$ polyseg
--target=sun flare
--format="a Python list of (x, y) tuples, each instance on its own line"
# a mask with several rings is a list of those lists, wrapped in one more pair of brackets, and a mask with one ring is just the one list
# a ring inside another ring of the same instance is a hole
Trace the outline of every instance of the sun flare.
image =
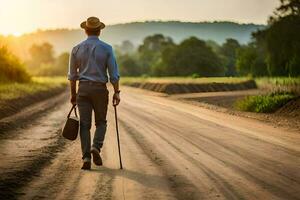
[(13, 32), (12, 35), (18, 37), (22, 35), (22, 33), (18, 32)]

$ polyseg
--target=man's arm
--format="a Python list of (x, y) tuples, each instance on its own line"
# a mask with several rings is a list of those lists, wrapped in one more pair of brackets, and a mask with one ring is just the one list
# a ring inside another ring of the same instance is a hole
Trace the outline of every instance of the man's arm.
[(116, 106), (120, 103), (120, 98), (119, 81), (119, 74), (118, 67), (112, 48), (109, 56), (108, 59), (108, 70), (110, 78), (110, 81), (113, 86), (114, 90), (113, 101), (113, 105)]
[(74, 105), (76, 104), (76, 80), (70, 80), (71, 95), (71, 100), (70, 100), (73, 106)]
[(76, 103), (76, 80), (78, 79), (78, 75), (76, 61), (74, 51), (74, 47), (70, 55), (69, 67), (68, 76), (68, 80), (70, 80), (71, 97), (71, 102), (74, 106)]

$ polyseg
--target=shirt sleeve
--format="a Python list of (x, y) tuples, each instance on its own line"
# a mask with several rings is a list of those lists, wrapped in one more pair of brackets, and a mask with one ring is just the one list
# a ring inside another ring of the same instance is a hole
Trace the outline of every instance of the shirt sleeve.
[(107, 65), (110, 81), (112, 83), (116, 83), (120, 79), (118, 67), (115, 57), (112, 47), (109, 52)]
[(70, 55), (69, 64), (68, 79), (69, 80), (78, 80), (78, 67), (76, 63), (76, 59), (75, 54), (76, 53), (75, 48), (73, 48)]

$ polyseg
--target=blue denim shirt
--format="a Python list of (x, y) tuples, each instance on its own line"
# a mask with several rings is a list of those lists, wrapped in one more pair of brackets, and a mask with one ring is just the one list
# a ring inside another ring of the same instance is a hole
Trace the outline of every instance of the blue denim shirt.
[(110, 82), (113, 83), (117, 82), (119, 79), (119, 75), (118, 68), (112, 47), (99, 39), (97, 36), (89, 36), (86, 40), (82, 42), (73, 48), (70, 57), (68, 77), (69, 80), (92, 81), (106, 83), (108, 82), (108, 78), (107, 71), (108, 71)]

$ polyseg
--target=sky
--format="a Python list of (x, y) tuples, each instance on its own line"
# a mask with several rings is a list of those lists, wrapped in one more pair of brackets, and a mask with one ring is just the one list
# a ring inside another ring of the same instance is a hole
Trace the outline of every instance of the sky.
[(200, 21), (232, 21), (242, 23), (247, 23), (266, 24), (268, 18), (279, 4), (279, 0), (0, 0), (0, 33), (5, 35), (9, 34), (18, 35), (40, 29), (71, 28), (79, 28), (80, 23), (90, 16), (96, 16), (107, 25), (121, 23), (136, 21), (157, 20), (173, 20), (199, 22)]

